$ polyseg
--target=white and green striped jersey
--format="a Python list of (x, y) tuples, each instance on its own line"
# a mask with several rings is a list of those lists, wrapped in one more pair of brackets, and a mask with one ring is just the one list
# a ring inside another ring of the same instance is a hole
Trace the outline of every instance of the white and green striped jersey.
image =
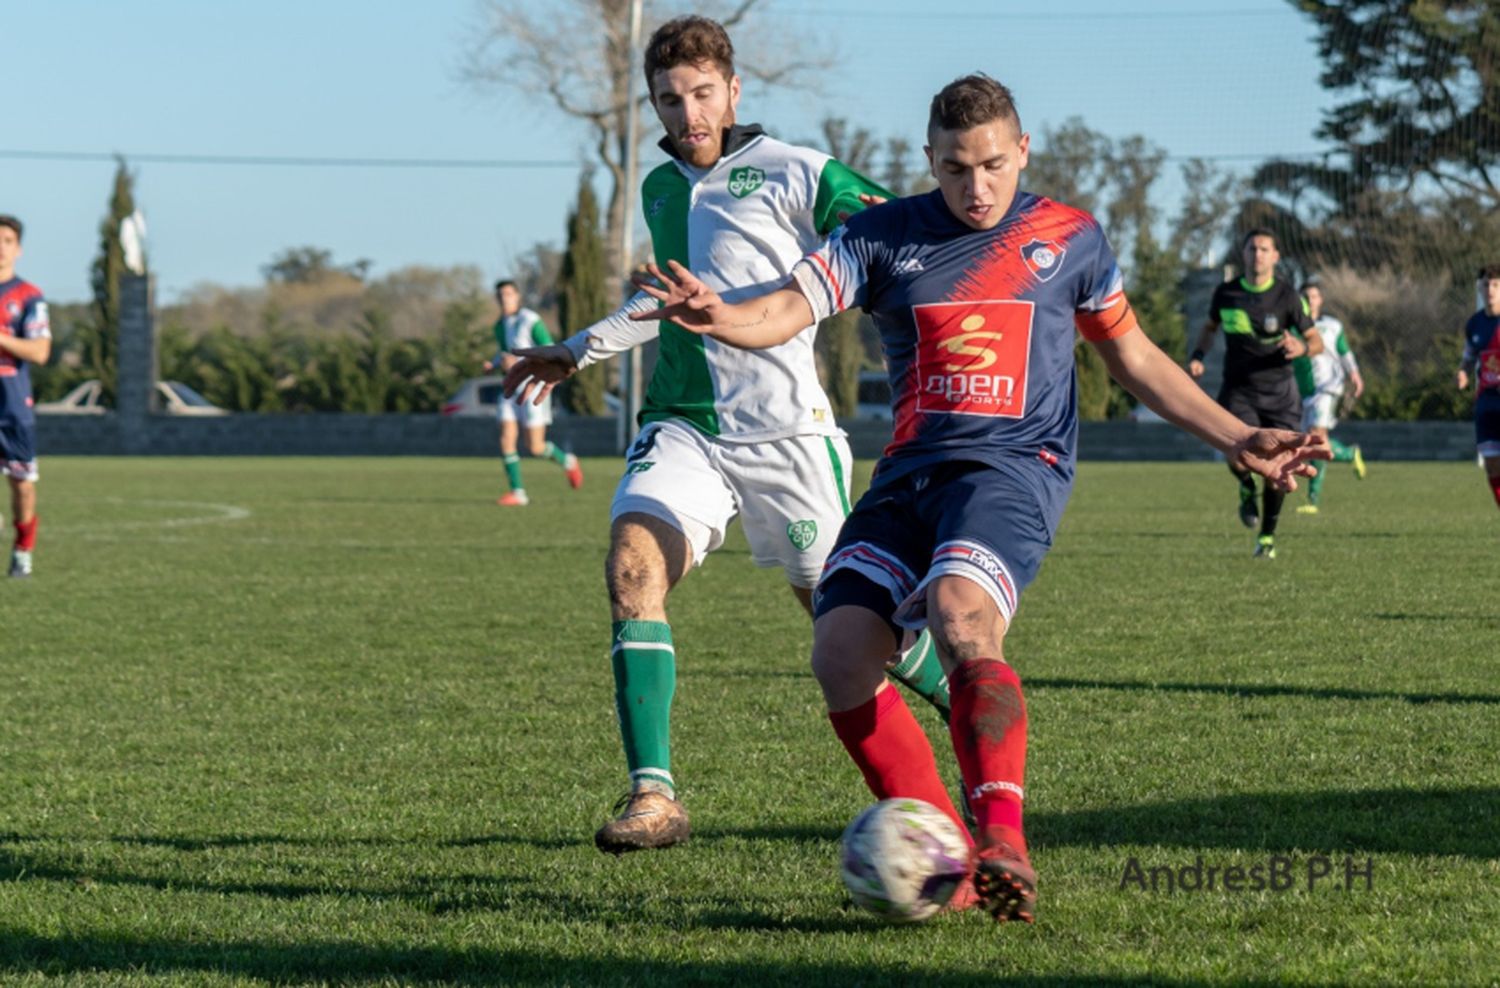
[(494, 332), (497, 348), (495, 359), (497, 364), (501, 355), (511, 353), (520, 348), (537, 347), (553, 343), (553, 339), (539, 316), (535, 311), (523, 307), (512, 315), (504, 316), (495, 323)]
[(1322, 315), (1314, 323), (1323, 343), (1323, 350), (1316, 356), (1300, 358), (1294, 364), (1301, 396), (1307, 398), (1318, 393), (1342, 393), (1347, 375), (1357, 370), (1357, 364), (1340, 319), (1327, 315)]
[[(731, 303), (786, 285), (793, 266), (839, 224), (838, 213), (861, 210), (860, 193), (888, 195), (882, 188), (822, 152), (777, 141), (754, 127), (735, 127), (727, 137), (725, 154), (711, 167), (699, 170), (676, 158), (654, 169), (643, 181), (642, 204), (659, 266), (676, 259)], [(740, 443), (809, 434), (839, 434), (828, 399), (818, 379), (814, 359), (815, 324), (777, 347), (745, 351), (681, 329), (671, 323), (631, 323), (626, 314), (656, 307), (649, 297), (639, 293), (617, 312), (566, 341), (581, 366), (640, 344), (659, 331), (661, 349), (643, 405), (642, 422), (681, 418), (708, 435)]]

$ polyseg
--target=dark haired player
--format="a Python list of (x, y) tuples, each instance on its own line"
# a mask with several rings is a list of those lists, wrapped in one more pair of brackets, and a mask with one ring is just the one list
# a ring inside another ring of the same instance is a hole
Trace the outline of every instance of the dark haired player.
[[(1189, 371), (1195, 379), (1204, 373), (1203, 359), (1220, 327), (1226, 339), (1223, 380), (1217, 401), (1235, 417), (1253, 428), (1295, 430), (1301, 426), (1302, 403), (1293, 364), (1297, 358), (1322, 353), (1323, 343), (1302, 300), (1290, 281), (1274, 277), (1280, 257), (1274, 233), (1261, 227), (1248, 231), (1242, 241), (1243, 276), (1218, 286), (1211, 301), (1209, 315), (1189, 360)], [(1275, 534), (1285, 493), (1272, 483), (1264, 486), (1261, 511), (1257, 514), (1254, 473), (1231, 460), (1229, 466), (1239, 482), (1239, 519), (1248, 528), (1261, 522), (1254, 555), (1259, 559), (1276, 558)]]
[(916, 797), (955, 814), (924, 733), (882, 669), (903, 628), (928, 626), (949, 677), (952, 707), (950, 733), (978, 826), (974, 881), (983, 906), (999, 920), (1033, 920), (1036, 882), (1021, 826), (1027, 715), (1019, 679), (1003, 655), (1003, 641), (1023, 591), (1038, 570), (1071, 490), (1077, 434), (1074, 328), (1096, 347), (1115, 377), (1153, 409), (1280, 487), (1293, 488), (1306, 459), (1327, 454), (1298, 433), (1250, 428), (1220, 408), (1141, 332), (1122, 289), (1120, 271), (1101, 229), (1090, 214), (1017, 189), (1030, 150), (1008, 89), (986, 76), (972, 75), (949, 84), (932, 101), (926, 150), (938, 190), (873, 207), (855, 216), (793, 270), (789, 285), (731, 304), (680, 265), (651, 271), (665, 288), (639, 282), (676, 324), (735, 346), (774, 347), (807, 323), (857, 304), (874, 315), (891, 375), (895, 432), (867, 491), (845, 524), (816, 589), (813, 662), (837, 734), (877, 798)]
[(1461, 390), (1467, 390), (1472, 375), (1476, 383), (1475, 422), (1477, 450), (1484, 463), (1487, 480), (1498, 505), (1500, 505), (1500, 264), (1485, 267), (1478, 272), (1485, 304), (1470, 317), (1465, 327), (1465, 343), (1461, 365), (1456, 374), (1456, 385)]
[(0, 217), (0, 471), (7, 477), (11, 491), (12, 517), (15, 535), (9, 570), (10, 577), (30, 577), (37, 527), (35, 486), (39, 476), (36, 458), (35, 421), (28, 365), (46, 362), (50, 354), (51, 340), (47, 305), (39, 288), (15, 276), (15, 265), (22, 253), (23, 224), (13, 216), (4, 215)]

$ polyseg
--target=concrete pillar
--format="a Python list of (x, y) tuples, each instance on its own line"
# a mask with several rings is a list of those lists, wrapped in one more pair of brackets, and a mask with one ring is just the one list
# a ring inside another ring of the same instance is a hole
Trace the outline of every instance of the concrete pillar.
[(150, 450), (151, 415), (159, 408), (155, 387), (158, 372), (156, 348), (150, 302), (149, 277), (124, 273), (120, 278), (121, 305), (117, 359), (116, 410), (122, 450), (127, 453), (144, 453)]

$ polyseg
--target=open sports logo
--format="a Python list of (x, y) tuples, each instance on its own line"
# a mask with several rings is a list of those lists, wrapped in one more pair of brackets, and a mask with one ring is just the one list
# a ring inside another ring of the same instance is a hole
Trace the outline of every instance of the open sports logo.
[(919, 305), (912, 308), (918, 331), (917, 369), (918, 391), (917, 412), (941, 412), (1019, 418), (1025, 414), (1033, 303), (1009, 300)]

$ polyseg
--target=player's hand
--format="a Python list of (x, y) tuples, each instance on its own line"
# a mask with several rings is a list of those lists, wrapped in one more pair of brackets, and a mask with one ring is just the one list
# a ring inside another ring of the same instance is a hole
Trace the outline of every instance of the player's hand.
[[(888, 201), (887, 197), (868, 193), (862, 193), (858, 197), (863, 206), (868, 207), (880, 204)], [(847, 210), (842, 210), (836, 215), (841, 223), (847, 221), (853, 213)]]
[(541, 347), (516, 349), (514, 356), (518, 359), (506, 372), (502, 386), (506, 398), (514, 398), (519, 394), (521, 398), (538, 405), (549, 395), (556, 385), (576, 373), (578, 369), (572, 352), (563, 344), (553, 344)]
[(1351, 382), (1353, 386), (1352, 396), (1353, 400), (1358, 400), (1364, 392), (1365, 388), (1362, 377), (1357, 371), (1351, 374)]
[(669, 261), (670, 273), (662, 271), (655, 263), (648, 264), (645, 272), (632, 275), (632, 282), (636, 287), (660, 302), (662, 307), (656, 310), (632, 314), (631, 319), (637, 321), (669, 320), (684, 329), (701, 334), (709, 334), (721, 323), (726, 305), (721, 297), (677, 261)]
[(1279, 490), (1285, 492), (1297, 490), (1296, 476), (1313, 476), (1316, 472), (1312, 460), (1331, 460), (1333, 455), (1327, 441), (1315, 435), (1283, 430), (1261, 429), (1253, 431), (1226, 452), (1231, 467), (1258, 473)]
[(1467, 391), (1469, 384), (1469, 376), (1463, 369), (1459, 369), (1456, 374), (1455, 382), (1458, 390), (1463, 391)]
[(486, 372), (492, 371), (495, 366), (494, 362), (489, 360), (485, 360), (483, 364), (483, 370)]
[(1205, 372), (1205, 366), (1202, 360), (1190, 360), (1187, 368), (1189, 373), (1192, 378), (1197, 379), (1201, 378)]
[(1288, 331), (1283, 336), (1279, 345), (1285, 357), (1289, 360), (1299, 358), (1307, 354), (1308, 348), (1306, 343)]

